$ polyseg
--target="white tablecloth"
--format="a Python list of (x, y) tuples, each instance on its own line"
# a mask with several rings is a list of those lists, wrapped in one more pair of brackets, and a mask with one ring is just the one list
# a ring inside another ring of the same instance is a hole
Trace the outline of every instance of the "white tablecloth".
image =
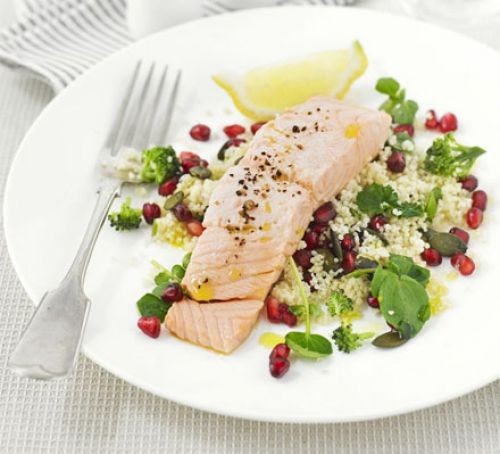
[[(140, 390), (115, 377), (81, 356), (76, 372), (68, 379), (47, 383), (41, 383), (18, 378), (5, 369), (7, 358), (32, 312), (32, 306), (18, 280), (8, 258), (3, 233), (0, 243), (0, 453), (46, 452), (51, 453), (157, 452), (174, 453), (230, 453), (243, 452), (264, 454), (277, 452), (330, 453), (462, 453), (473, 454), (500, 453), (500, 383), (496, 382), (476, 392), (448, 403), (426, 410), (376, 421), (333, 425), (292, 425), (251, 422), (202, 412), (161, 399)], [(3, 200), (3, 188), (9, 165), (22, 136), (52, 96), (50, 89), (27, 76), (0, 67), (0, 194)], [(13, 17), (11, 0), (0, 0), (0, 26), (7, 24)], [(488, 33), (484, 29), (479, 32), (485, 40), (500, 47), (500, 32)]]

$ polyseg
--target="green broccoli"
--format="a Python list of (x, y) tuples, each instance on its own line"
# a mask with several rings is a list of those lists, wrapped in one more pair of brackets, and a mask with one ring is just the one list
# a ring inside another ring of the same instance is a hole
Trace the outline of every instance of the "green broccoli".
[(452, 176), (459, 178), (468, 175), (475, 161), (478, 157), (487, 151), (479, 147), (469, 147), (459, 144), (456, 140), (453, 134), (449, 133), (442, 137), (436, 139), (426, 153), (426, 157), (424, 163), (426, 170), (435, 175)]
[(327, 301), (326, 305), (330, 315), (333, 317), (342, 315), (353, 310), (353, 301), (348, 297), (341, 291), (334, 291), (331, 295), (329, 301)]
[(172, 178), (180, 170), (180, 162), (176, 155), (175, 150), (171, 147), (155, 147), (142, 151), (142, 166), (140, 174), (141, 181), (148, 183), (152, 183), (161, 184), (168, 179)]
[(339, 327), (333, 331), (332, 338), (338, 349), (343, 352), (349, 353), (357, 349), (362, 346), (364, 340), (368, 339), (374, 336), (374, 333), (369, 332), (363, 333), (356, 333), (352, 331), (352, 324), (343, 324)]
[(138, 228), (141, 222), (142, 210), (140, 209), (135, 209), (131, 207), (131, 198), (127, 197), (121, 206), (120, 211), (118, 212), (113, 212), (108, 215), (108, 219), (112, 227), (119, 231), (122, 230), (130, 230)]

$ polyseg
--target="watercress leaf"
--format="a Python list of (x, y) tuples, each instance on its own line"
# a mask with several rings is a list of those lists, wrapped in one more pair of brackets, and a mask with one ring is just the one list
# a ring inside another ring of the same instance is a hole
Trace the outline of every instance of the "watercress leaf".
[(155, 284), (159, 285), (165, 283), (170, 283), (172, 280), (172, 276), (170, 272), (166, 271), (162, 271), (155, 276), (154, 280)]
[(391, 325), (397, 329), (403, 338), (409, 339), (415, 336), (422, 328), (425, 322), (425, 315), (428, 311), (427, 307), (429, 304), (427, 292), (421, 284), (407, 275), (399, 277), (394, 273), (390, 272), (380, 285), (379, 294), (380, 308), (385, 320)]
[(396, 97), (400, 88), (400, 84), (394, 79), (389, 77), (385, 77), (379, 79), (376, 84), (375, 89), (379, 92), (387, 95), (392, 98)]
[(396, 275), (392, 272), (388, 270), (386, 270), (381, 266), (379, 265), (376, 270), (373, 277), (371, 284), (371, 292), (373, 296), (378, 297), (380, 292), (380, 289), (384, 282), (386, 278), (392, 274)]
[(417, 217), (421, 216), (424, 212), (424, 210), (422, 206), (416, 203), (408, 202), (402, 202), (397, 208), (398, 212), (398, 216), (402, 218)]
[(427, 219), (431, 223), (437, 213), (438, 205), (439, 201), (442, 199), (442, 191), (440, 187), (436, 187), (431, 190), (427, 196), (425, 204), (425, 211)]
[(399, 124), (413, 124), (415, 117), (416, 113), (418, 110), (418, 105), (415, 101), (411, 100), (405, 100), (396, 104), (390, 113), (393, 119), (394, 123)]
[(426, 268), (420, 266), (415, 263), (412, 258), (400, 255), (395, 254), (391, 254), (389, 260), (386, 267), (400, 276), (407, 275), (411, 277), (421, 284), (425, 288), (429, 280), (430, 276), (430, 271)]
[(172, 274), (172, 279), (176, 281), (177, 282), (181, 282), (186, 272), (183, 266), (177, 264), (172, 267), (171, 276)]
[(390, 185), (384, 186), (377, 183), (373, 183), (362, 190), (357, 194), (357, 203), (359, 210), (371, 216), (376, 214), (389, 213), (391, 212), (393, 208), (398, 206), (398, 195)]
[(167, 313), (171, 306), (171, 304), (166, 303), (157, 296), (153, 294), (149, 293), (142, 296), (137, 302), (137, 307), (141, 316), (149, 317), (150, 316), (155, 316), (159, 318), (162, 324), (164, 320)]
[(285, 342), (297, 355), (304, 357), (314, 359), (325, 357), (331, 355), (333, 351), (331, 342), (326, 338), (318, 334), (309, 334), (302, 332), (291, 331), (285, 337)]

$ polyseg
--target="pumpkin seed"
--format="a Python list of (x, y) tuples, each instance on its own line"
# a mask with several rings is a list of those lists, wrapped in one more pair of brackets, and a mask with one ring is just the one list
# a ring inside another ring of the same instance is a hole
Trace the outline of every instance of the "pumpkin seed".
[(208, 168), (201, 166), (195, 166), (190, 169), (189, 172), (191, 175), (200, 179), (206, 179), (210, 178), (212, 174), (211, 172)]
[(449, 233), (442, 232), (438, 232), (432, 229), (428, 229), (423, 235), (424, 239), (429, 243), (432, 248), (437, 250), (442, 256), (447, 257), (451, 257), (457, 252), (461, 252), (465, 253), (467, 250), (467, 246), (461, 239), (454, 235)]
[(221, 161), (224, 161), (225, 159), (225, 153), (227, 149), (231, 146), (231, 140), (229, 140), (225, 142), (220, 149), (217, 154), (217, 158)]
[(407, 342), (407, 339), (402, 338), (397, 331), (389, 331), (375, 338), (372, 342), (372, 344), (380, 348), (395, 348), (402, 345)]
[(385, 236), (380, 232), (370, 228), (366, 228), (365, 230), (372, 235), (375, 236), (381, 240), (384, 246), (390, 245), (389, 244), (389, 242)]
[(183, 201), (184, 197), (184, 193), (182, 191), (178, 191), (172, 195), (167, 198), (164, 204), (164, 209), (166, 210), (170, 210), (172, 209)]
[(234, 165), (240, 164), (239, 163), (243, 157), (244, 156), (241, 156), (239, 157), (235, 160)]
[(317, 253), (323, 256), (324, 260), (324, 262), (323, 266), (325, 271), (329, 271), (336, 270), (338, 269), (340, 265), (339, 264), (335, 262), (335, 260), (334, 256), (330, 250), (326, 249), (319, 249), (318, 248)]
[(333, 254), (335, 258), (339, 259), (339, 261), (343, 261), (343, 251), (341, 246), (341, 242), (338, 235), (333, 231), (331, 231), (331, 235), (332, 245), (331, 249)]
[(356, 269), (373, 269), (377, 268), (378, 264), (378, 262), (362, 256), (358, 256), (356, 259)]

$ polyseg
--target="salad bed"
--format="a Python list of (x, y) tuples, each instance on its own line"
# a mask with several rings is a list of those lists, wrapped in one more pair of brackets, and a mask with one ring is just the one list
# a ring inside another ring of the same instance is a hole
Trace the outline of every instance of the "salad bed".
[[(425, 152), (417, 150), (413, 138), (419, 129), (416, 125), (417, 103), (406, 98), (406, 93), (394, 79), (382, 78), (375, 88), (386, 97), (380, 108), (390, 114), (393, 120), (393, 132), (379, 156), (364, 169), (337, 197), (318, 208), (296, 252), (266, 300), (267, 317), (271, 323), (283, 323), (291, 327), (304, 323), (305, 331), (291, 331), (274, 347), (269, 359), (270, 373), (277, 378), (289, 370), (291, 351), (296, 356), (319, 358), (333, 354), (332, 341), (340, 352), (351, 353), (372, 337), (375, 347), (392, 348), (402, 345), (420, 332), (429, 318), (443, 310), (445, 289), (442, 283), (431, 277), (430, 268), (440, 266), (447, 257), (455, 270), (449, 276), (450, 280), (459, 275), (468, 276), (475, 271), (475, 263), (467, 253), (470, 236), (468, 231), (480, 228), (487, 205), (487, 193), (478, 189), (478, 179), (470, 174), (474, 161), (486, 151), (478, 147), (459, 144), (453, 133), (459, 128), (455, 114), (448, 113), (438, 118), (434, 111), (428, 111), (424, 127), (439, 134)], [(217, 161), (210, 164), (193, 152), (183, 152), (177, 155), (173, 149), (157, 147), (140, 153), (129, 153), (125, 162), (117, 163), (116, 174), (158, 185), (158, 196), (141, 208), (130, 207), (131, 200), (126, 200), (119, 211), (109, 215), (110, 224), (118, 230), (138, 228), (142, 219), (151, 226), (154, 240), (191, 250), (203, 231), (202, 221), (211, 193), (225, 170), (236, 163), (244, 155), (248, 141), (263, 123), (254, 123), (248, 132), (241, 124), (230, 125), (223, 129), (228, 138), (219, 151)], [(180, 284), (189, 260), (188, 254), (182, 264), (168, 270), (159, 265), (154, 289), (139, 300), (139, 328), (152, 337), (159, 337), (161, 324), (171, 304), (184, 298)], [(389, 327), (385, 333), (356, 333), (351, 322), (360, 316), (364, 306), (380, 312)], [(339, 325), (332, 331), (331, 340), (312, 332), (312, 322)], [(210, 141), (210, 127), (198, 124), (189, 131), (193, 140)]]

